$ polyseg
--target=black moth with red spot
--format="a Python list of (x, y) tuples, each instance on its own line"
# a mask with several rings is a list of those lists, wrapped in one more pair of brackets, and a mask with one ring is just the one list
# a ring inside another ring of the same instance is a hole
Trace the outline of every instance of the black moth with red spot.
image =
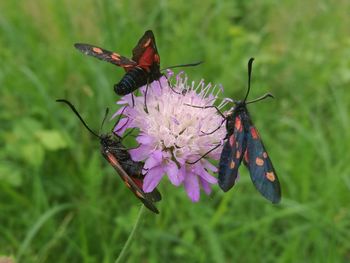
[(104, 157), (113, 167), (119, 175), (126, 185), (145, 206), (153, 212), (158, 214), (159, 212), (154, 203), (161, 200), (161, 195), (157, 189), (155, 189), (150, 193), (146, 193), (142, 190), (143, 184), (143, 180), (145, 176), (142, 172), (144, 164), (143, 162), (136, 162), (132, 160), (130, 155), (126, 149), (121, 142), (122, 138), (117, 135), (113, 133), (109, 134), (99, 135), (90, 129), (72, 104), (66, 100), (60, 99), (56, 102), (62, 102), (67, 104), (77, 116), (83, 124), (92, 134), (100, 139), (101, 152)]
[(219, 172), (218, 181), (219, 185), (223, 191), (228, 191), (235, 183), (238, 173), (238, 169), (242, 161), (248, 169), (253, 183), (257, 189), (262, 195), (273, 203), (278, 203), (281, 198), (281, 190), (279, 181), (274, 168), (256, 128), (253, 124), (249, 113), (247, 109), (247, 104), (258, 101), (267, 97), (273, 97), (269, 93), (262, 97), (252, 101), (246, 102), (250, 89), (250, 84), (252, 64), (254, 59), (252, 57), (248, 63), (248, 88), (246, 96), (244, 100), (235, 102), (235, 106), (232, 112), (226, 118), (227, 140), (224, 145), (221, 155), (219, 165)]
[(160, 58), (157, 49), (154, 35), (151, 30), (147, 30), (141, 38), (136, 46), (132, 51), (132, 59), (120, 55), (120, 54), (106, 50), (102, 48), (88, 44), (76, 43), (74, 46), (83, 53), (124, 68), (126, 73), (120, 81), (120, 82), (114, 85), (115, 92), (119, 95), (125, 95), (131, 93), (140, 87), (159, 79), (162, 75), (160, 71)]

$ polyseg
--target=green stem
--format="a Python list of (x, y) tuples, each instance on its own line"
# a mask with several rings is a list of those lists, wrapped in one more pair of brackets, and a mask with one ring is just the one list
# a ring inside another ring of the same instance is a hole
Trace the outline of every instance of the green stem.
[(130, 246), (134, 236), (140, 224), (142, 215), (145, 210), (145, 206), (143, 205), (142, 205), (139, 211), (136, 221), (132, 230), (125, 244), (118, 257), (115, 261), (115, 263), (126, 262), (121, 260), (125, 259), (124, 258)]

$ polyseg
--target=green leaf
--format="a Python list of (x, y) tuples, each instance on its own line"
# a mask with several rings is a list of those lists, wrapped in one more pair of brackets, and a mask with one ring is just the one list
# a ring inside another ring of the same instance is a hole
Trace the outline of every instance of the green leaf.
[(59, 131), (53, 130), (41, 130), (37, 132), (36, 131), (35, 135), (39, 140), (46, 150), (53, 151), (61, 149), (67, 148), (68, 144), (64, 137), (63, 136)]
[(0, 166), (0, 181), (6, 182), (12, 186), (20, 186), (22, 183), (22, 179), (20, 171), (21, 170), (17, 168), (13, 165), (5, 163), (1, 163)]
[(24, 160), (26, 162), (33, 166), (38, 167), (43, 163), (44, 155), (45, 154), (44, 149), (40, 144), (33, 143), (29, 143), (27, 144), (23, 144), (21, 147), (21, 151), (19, 151), (19, 152)]

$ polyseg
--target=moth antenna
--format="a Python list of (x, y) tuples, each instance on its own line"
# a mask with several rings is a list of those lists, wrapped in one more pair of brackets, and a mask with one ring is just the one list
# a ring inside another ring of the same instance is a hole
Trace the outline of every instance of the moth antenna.
[(185, 162), (188, 164), (194, 164), (196, 163), (205, 157), (210, 153), (216, 149), (220, 146), (221, 146), (221, 143), (217, 145), (210, 150), (208, 151), (195, 161), (191, 162)]
[(89, 127), (85, 122), (74, 106), (75, 105), (73, 105), (68, 101), (64, 99), (57, 99), (56, 102), (62, 102), (68, 105), (71, 109), (76, 115), (80, 120), (85, 127), (90, 133), (99, 138), (101, 137), (97, 134), (91, 129)]
[(248, 97), (250, 91), (251, 81), (252, 66), (254, 59), (255, 58), (250, 58), (248, 62), (248, 87), (246, 95), (243, 101), (244, 102), (246, 102), (246, 100)]
[(199, 61), (199, 62), (190, 63), (186, 64), (182, 64), (171, 66), (161, 69), (161, 71), (163, 71), (169, 69), (181, 67), (190, 67), (199, 65), (203, 63), (203, 61)]
[[(126, 138), (128, 136), (130, 136), (128, 135), (132, 136), (134, 135), (130, 135), (136, 128), (133, 128), (131, 129), (125, 134), (123, 136), (121, 139), (122, 140)], [(136, 136), (133, 137), (137, 138), (136, 137)]]
[(109, 108), (107, 106), (103, 120), (100, 127), (99, 134), (101, 134), (102, 129), (107, 117), (109, 112)]
[(275, 98), (274, 97), (271, 93), (267, 93), (262, 96), (256, 99), (252, 100), (248, 102), (245, 103), (248, 104), (249, 104), (257, 102), (265, 99), (269, 97), (271, 98)]

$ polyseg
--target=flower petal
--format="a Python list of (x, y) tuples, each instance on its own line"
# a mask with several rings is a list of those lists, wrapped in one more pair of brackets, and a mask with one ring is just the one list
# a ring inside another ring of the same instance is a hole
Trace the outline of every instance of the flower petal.
[(214, 184), (218, 183), (217, 182), (217, 178), (214, 177), (208, 173), (200, 163), (197, 163), (196, 168), (195, 166), (195, 170), (196, 174), (209, 183)]
[(131, 156), (133, 161), (142, 161), (146, 159), (149, 155), (149, 153), (152, 149), (152, 146), (146, 145), (140, 145), (138, 148), (130, 149), (129, 152)]
[(182, 166), (179, 170), (178, 173), (177, 177), (178, 175), (178, 178), (182, 181), (180, 182), (184, 182), (184, 180), (187, 175), (187, 173), (186, 166)]
[(154, 141), (154, 137), (150, 136), (149, 136), (146, 134), (141, 134), (136, 138), (137, 142), (139, 142), (141, 144), (146, 144), (144, 145), (152, 144)]
[(187, 194), (193, 202), (199, 202), (200, 192), (199, 184), (197, 176), (191, 173), (187, 173), (187, 176), (185, 177), (184, 184), (185, 189), (187, 193)]
[(133, 108), (129, 107), (128, 109), (123, 112), (123, 115), (128, 116), (131, 120), (135, 119), (135, 115), (136, 116), (139, 114), (138, 111)]
[[(157, 150), (150, 154), (149, 158), (146, 161), (144, 167), (146, 169), (150, 169), (161, 164), (162, 160), (162, 152), (159, 150)], [(149, 155), (149, 151), (147, 154)]]
[(210, 184), (202, 178), (200, 176), (199, 178), (200, 182), (205, 193), (208, 195), (210, 194), (212, 190)]
[(132, 98), (133, 94), (131, 93), (129, 94), (128, 94), (124, 96), (118, 101), (117, 100), (117, 104), (127, 104), (132, 105)]
[(212, 163), (205, 159), (202, 159), (202, 163), (204, 167), (205, 168), (213, 172), (217, 172), (218, 170), (218, 168), (212, 164)]
[(121, 136), (125, 131), (128, 127), (129, 129), (129, 123), (128, 125), (129, 118), (122, 118), (114, 128), (114, 132)]
[(119, 115), (123, 112), (123, 113), (128, 110), (128, 105), (125, 106), (121, 107), (120, 107), (117, 112), (116, 112), (112, 115), (110, 119), (114, 119), (115, 117)]
[(182, 183), (181, 176), (180, 178), (179, 170), (175, 162), (174, 162), (170, 160), (164, 168), (164, 169), (167, 174), (169, 179), (173, 185), (178, 186)]
[(159, 166), (157, 166), (150, 169), (149, 169), (144, 179), (143, 184), (143, 191), (147, 193), (152, 192), (157, 185), (158, 185), (164, 174), (164, 172), (163, 167)]
[(152, 93), (157, 96), (161, 96), (163, 87), (166, 88), (169, 86), (168, 83), (168, 79), (166, 77), (162, 76), (159, 80), (154, 81), (151, 83)]

